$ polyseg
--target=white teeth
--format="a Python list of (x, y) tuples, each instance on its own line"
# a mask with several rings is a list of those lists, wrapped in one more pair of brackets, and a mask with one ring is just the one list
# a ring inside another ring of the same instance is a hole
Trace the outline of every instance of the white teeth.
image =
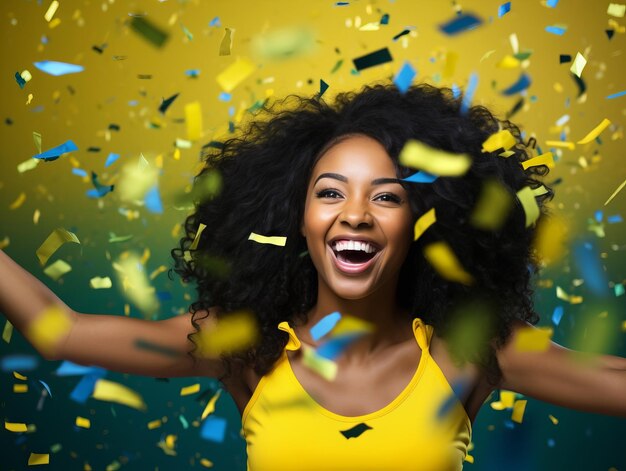
[(353, 250), (363, 251), (367, 253), (373, 253), (377, 251), (372, 245), (366, 242), (356, 241), (351, 240), (347, 241), (337, 241), (333, 243), (333, 250), (338, 252), (346, 250)]

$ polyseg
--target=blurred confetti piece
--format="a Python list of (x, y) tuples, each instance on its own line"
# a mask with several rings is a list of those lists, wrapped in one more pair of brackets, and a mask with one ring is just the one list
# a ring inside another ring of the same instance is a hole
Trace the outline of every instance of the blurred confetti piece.
[(45, 14), (44, 15), (44, 19), (48, 22), (50, 22), (54, 16), (59, 6), (59, 2), (57, 0), (53, 0), (50, 4)]
[(353, 63), (356, 70), (359, 71), (393, 61), (392, 57), (388, 48), (386, 47), (353, 59)]
[(513, 95), (527, 89), (531, 84), (531, 80), (529, 75), (522, 73), (516, 82), (507, 88), (501, 91), (502, 95), (508, 96)]
[(62, 144), (37, 155), (33, 156), (33, 158), (40, 159), (47, 161), (53, 161), (59, 158), (62, 154), (78, 150), (78, 148), (72, 140), (69, 140)]
[(41, 380), (38, 380), (44, 387), (50, 397), (52, 397), (51, 389), (50, 388), (48, 384)]
[(557, 326), (558, 326), (560, 322), (563, 315), (564, 310), (562, 306), (556, 306), (553, 312), (552, 318), (552, 322)]
[(247, 240), (251, 240), (261, 244), (267, 244), (279, 246), (285, 246), (287, 237), (279, 236), (265, 236), (261, 235), (251, 232)]
[(163, 207), (158, 187), (158, 185), (154, 185), (144, 196), (144, 204), (146, 208), (152, 213), (159, 214), (163, 214)]
[(118, 285), (122, 287), (124, 296), (130, 301), (147, 317), (155, 313), (159, 307), (159, 302), (156, 296), (154, 288), (150, 284), (143, 265), (139, 256), (136, 253), (124, 252), (112, 266), (116, 269), (116, 273), (118, 280)]
[(430, 174), (426, 172), (421, 171), (414, 174), (408, 177), (403, 179), (404, 181), (416, 183), (431, 183), (437, 180), (438, 176)]
[(73, 73), (78, 73), (84, 70), (83, 66), (68, 63), (53, 61), (40, 61), (33, 63), (38, 69), (50, 75), (56, 76), (60, 76)]
[(599, 124), (592, 130), (583, 138), (576, 143), (578, 144), (586, 144), (592, 141), (598, 137), (603, 130), (611, 124), (610, 120), (604, 118), (600, 124)]
[(54, 373), (55, 375), (60, 376), (64, 376), (83, 375), (96, 372), (102, 368), (91, 366), (86, 366), (77, 364), (70, 361), (64, 360)]
[(157, 419), (152, 421), (147, 424), (147, 428), (150, 430), (161, 427), (162, 423), (163, 422), (159, 419)]
[(227, 67), (224, 71), (217, 75), (216, 79), (218, 83), (225, 92), (230, 92), (238, 85), (248, 77), (256, 70), (256, 66), (249, 59), (243, 58), (238, 58), (237, 61)]
[(200, 434), (202, 438), (208, 440), (221, 443), (224, 439), (227, 423), (225, 419), (211, 415), (204, 421), (201, 429)]
[(624, 90), (607, 96), (604, 98), (609, 99), (613, 99), (622, 96), (626, 95), (626, 90)]
[(542, 352), (548, 350), (553, 333), (553, 329), (550, 327), (522, 327), (517, 330), (514, 342), (514, 348), (519, 352)]
[(463, 95), (460, 108), (460, 112), (462, 115), (466, 114), (469, 109), (471, 105), (472, 100), (477, 87), (478, 81), (478, 74), (474, 72), (470, 75), (468, 83)]
[(454, 154), (441, 150), (433, 148), (421, 142), (412, 139), (408, 139), (400, 153), (400, 164), (422, 170), (434, 175), (443, 176), (460, 176), (466, 173), (471, 165), (472, 160), (467, 154)]
[(493, 152), (500, 149), (507, 150), (514, 146), (516, 144), (516, 140), (514, 136), (509, 132), (511, 131), (504, 129), (506, 130), (501, 130), (491, 135), (483, 142), (482, 147), (482, 152)]
[(533, 241), (533, 245), (536, 251), (538, 259), (546, 266), (560, 259), (565, 252), (569, 229), (566, 220), (560, 216), (553, 214), (539, 221), (535, 234), (535, 237)]
[(168, 98), (163, 100), (160, 106), (159, 106), (158, 110), (161, 114), (165, 114), (167, 110), (170, 106), (176, 99), (179, 95), (179, 93), (176, 93)]
[(95, 372), (85, 375), (74, 388), (70, 395), (70, 399), (81, 404), (85, 403), (92, 393), (94, 389), (96, 381), (106, 374), (106, 370), (100, 369)]
[(317, 355), (330, 360), (335, 360), (347, 347), (350, 344), (363, 335), (364, 335), (364, 332), (356, 332), (340, 335), (333, 335), (330, 339), (326, 341), (315, 350)]
[(400, 92), (404, 94), (409, 88), (413, 80), (416, 75), (416, 71), (408, 61), (405, 61), (402, 67), (398, 73), (394, 76), (393, 82), (396, 86)]
[(9, 209), (14, 210), (19, 208), (25, 202), (26, 198), (26, 194), (25, 192), (21, 192), (19, 196), (9, 205)]
[(118, 403), (140, 410), (146, 410), (147, 408), (141, 396), (131, 389), (121, 384), (100, 378), (96, 381), (92, 397), (99, 400)]
[(33, 138), (35, 146), (39, 154), (43, 153), (42, 152), (42, 136), (39, 132), (33, 131)]
[(58, 259), (50, 265), (43, 270), (45, 274), (54, 280), (57, 281), (64, 275), (72, 270), (72, 267), (66, 262), (64, 260)]
[(474, 29), (482, 23), (482, 20), (478, 17), (472, 14), (467, 13), (467, 14), (462, 13), (454, 16), (453, 19), (443, 24), (439, 25), (439, 29), (445, 34), (452, 36)]
[(116, 185), (117, 193), (121, 201), (126, 202), (132, 202), (143, 201), (146, 194), (157, 182), (158, 176), (158, 169), (148, 163), (142, 155), (141, 155), (137, 164), (129, 163), (122, 167), (120, 179)]
[(225, 28), (224, 35), (220, 43), (219, 56), (225, 56), (231, 54), (232, 42), (232, 36), (234, 35), (235, 29), (229, 28)]
[(251, 43), (251, 49), (254, 59), (259, 62), (290, 59), (313, 52), (316, 44), (315, 32), (306, 25), (302, 25), (285, 27), (253, 36)]
[(605, 207), (609, 202), (613, 200), (616, 195), (626, 186), (626, 180), (624, 180), (619, 186), (607, 200), (604, 204)]
[(202, 135), (202, 111), (200, 102), (196, 101), (185, 105), (185, 119), (187, 131), (187, 138), (192, 141), (200, 139)]
[(359, 318), (352, 316), (344, 314), (335, 326), (332, 331), (332, 336), (355, 333), (362, 333), (373, 332), (375, 328), (373, 324), (369, 322)]
[(545, 142), (547, 146), (554, 147), (566, 148), (570, 150), (574, 150), (576, 145), (572, 142), (566, 141), (559, 141), (549, 140)]
[(527, 400), (517, 400), (514, 405), (513, 407), (513, 411), (511, 416), (511, 420), (518, 423), (522, 423), (525, 410), (527, 402)]
[(557, 425), (559, 422), (559, 420), (555, 417), (553, 415), (549, 414), (548, 416), (551, 422), (555, 425)]
[(55, 305), (51, 305), (46, 308), (27, 326), (26, 331), (28, 338), (37, 349), (45, 354), (53, 354), (61, 342), (65, 340), (70, 332), (74, 324), (74, 319), (71, 313), (65, 308)]
[(516, 399), (516, 394), (514, 391), (504, 390), (500, 390), (500, 401), (505, 409), (511, 408), (514, 407), (515, 397)]
[(8, 319), (7, 319), (4, 326), (2, 336), (3, 342), (4, 340), (7, 344), (10, 343), (13, 331), (13, 326)]
[(511, 6), (511, 2), (505, 2), (507, 3), (501, 4), (498, 8), (498, 18), (499, 18), (503, 17), (506, 13), (510, 12)]
[(418, 240), (429, 227), (436, 222), (435, 208), (431, 208), (430, 210), (420, 216), (416, 222), (414, 226), (414, 241)]
[(1, 360), (1, 369), (6, 372), (15, 370), (26, 371), (30, 371), (36, 369), (38, 366), (39, 361), (37, 357), (33, 355), (19, 354), (13, 354), (11, 355), (3, 356)]
[(27, 393), (28, 391), (28, 384), (14, 384), (13, 387), (13, 392), (16, 393)]
[(14, 423), (6, 422), (6, 419), (5, 421), (5, 429), (11, 432), (25, 432), (27, 431), (27, 427), (25, 423)]
[(169, 36), (167, 32), (163, 30), (153, 23), (142, 16), (133, 16), (130, 25), (131, 29), (149, 43), (158, 48), (161, 48), (166, 42)]
[(565, 292), (560, 286), (556, 286), (556, 297), (563, 300), (567, 301), (571, 304), (580, 304), (584, 301), (582, 296), (570, 295)]
[(317, 341), (329, 333), (335, 326), (341, 318), (341, 314), (336, 311), (332, 313), (325, 316), (317, 322), (314, 326), (310, 328), (310, 333), (314, 341)]
[(626, 10), (626, 5), (622, 4), (610, 3), (607, 9), (607, 14), (611, 15), (612, 16), (621, 18), (624, 17)]
[(459, 282), (466, 285), (470, 285), (474, 282), (473, 277), (464, 270), (454, 253), (445, 242), (438, 242), (427, 245), (424, 249), (424, 255), (429, 262), (442, 277), (448, 280)]
[(76, 418), (75, 425), (82, 428), (88, 429), (92, 426), (91, 425), (90, 419), (78, 416)]
[(521, 162), (521, 164), (524, 170), (531, 167), (536, 166), (544, 165), (550, 168), (554, 168), (555, 164), (552, 152), (548, 152), (532, 158), (525, 161)]
[(598, 248), (595, 245), (593, 241), (581, 242), (576, 243), (573, 248), (573, 258), (579, 271), (586, 283), (586, 285), (596, 296), (606, 296), (609, 294), (608, 287), (608, 282)]
[(110, 153), (108, 156), (104, 166), (106, 168), (113, 164), (116, 161), (120, 158), (120, 155), (115, 153)]
[(510, 69), (514, 68), (519, 67), (520, 63), (518, 59), (511, 55), (505, 55), (495, 66), (499, 68)]
[(181, 396), (185, 396), (189, 395), (194, 394), (200, 391), (200, 385), (201, 384), (197, 383), (192, 385), (181, 388), (180, 395)]
[(577, 54), (571, 67), (570, 66), (570, 71), (575, 75), (580, 78), (580, 77), (587, 62), (583, 55), (579, 52), (577, 52)]
[(567, 29), (567, 27), (563, 25), (551, 25), (545, 27), (545, 31), (556, 35), (563, 36)]
[(496, 230), (501, 227), (513, 205), (514, 200), (505, 187), (497, 179), (486, 179), (483, 183), (479, 197), (470, 217), (470, 224), (478, 228), (485, 230)]
[(29, 379), (25, 376), (20, 374), (15, 371), (13, 371), (13, 374), (16, 379), (27, 381), (25, 380)]
[(525, 215), (525, 227), (529, 227), (536, 221), (540, 214), (539, 208), (535, 199), (535, 195), (530, 187), (526, 186), (517, 192), (517, 197), (521, 204), (523, 208)]
[(80, 244), (80, 242), (75, 234), (66, 230), (63, 228), (55, 228), (37, 250), (36, 253), (42, 267), (45, 265), (52, 254), (56, 252), (63, 244), (70, 242)]
[(333, 361), (323, 357), (317, 354), (314, 349), (302, 343), (303, 351), (302, 363), (312, 371), (317, 373), (328, 381), (333, 381), (336, 377), (338, 369), (338, 365)]
[(245, 311), (240, 311), (231, 313), (226, 317), (217, 319), (216, 325), (211, 328), (202, 329), (199, 333), (194, 334), (198, 341), (198, 345), (200, 348), (200, 355), (212, 358), (216, 358), (223, 353), (245, 350), (258, 341), (258, 328), (256, 320), (252, 313)]
[(49, 454), (43, 454), (35, 453), (31, 452), (28, 460), (28, 464), (29, 466), (38, 465), (49, 464), (50, 462), (49, 458)]
[(218, 389), (217, 391), (211, 398), (208, 402), (201, 416), (201, 420), (204, 420), (207, 416), (215, 411), (215, 406), (216, 402), (220, 396), (222, 391), (222, 389)]
[(110, 288), (112, 287), (112, 283), (111, 279), (107, 276), (108, 277), (94, 277), (90, 279), (89, 284), (92, 289), (105, 289)]
[(17, 165), (17, 169), (19, 173), (23, 173), (29, 170), (31, 170), (35, 168), (42, 160), (35, 158), (30, 158), (26, 160)]

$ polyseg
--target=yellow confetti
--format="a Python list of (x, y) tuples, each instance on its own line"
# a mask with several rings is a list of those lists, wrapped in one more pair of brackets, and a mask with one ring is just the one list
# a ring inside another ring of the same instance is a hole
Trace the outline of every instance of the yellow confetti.
[(414, 241), (418, 239), (430, 226), (436, 222), (435, 208), (431, 208), (430, 210), (420, 216), (416, 222), (414, 228)]
[(244, 58), (240, 58), (235, 62), (227, 67), (224, 71), (217, 75), (216, 80), (225, 92), (230, 92), (239, 84), (252, 74), (256, 68), (255, 64), (248, 59)]
[(13, 331), (13, 326), (8, 319), (7, 321), (6, 319), (5, 325), (3, 329), (2, 338), (7, 344), (10, 343)]
[(31, 93), (29, 93), (27, 98), (27, 102), (24, 104), (29, 105), (31, 103), (34, 97), (35, 96)]
[(448, 52), (446, 55), (444, 68), (442, 74), (443, 78), (448, 78), (453, 76), (455, 71), (459, 56), (459, 54), (454, 52)]
[(53, 0), (49, 6), (48, 9), (45, 14), (44, 17), (47, 22), (50, 22), (54, 16), (59, 6), (59, 2), (57, 0)]
[(150, 272), (149, 278), (150, 280), (154, 280), (159, 274), (167, 271), (168, 270), (166, 266), (164, 265), (160, 265), (160, 266), (151, 273)]
[(556, 294), (557, 298), (568, 301), (572, 304), (579, 304), (583, 302), (583, 298), (582, 296), (570, 295), (565, 292), (560, 286), (556, 286)]
[(112, 287), (112, 280), (107, 276), (105, 277), (94, 277), (90, 279), (89, 284), (92, 289), (107, 289)]
[(516, 350), (520, 352), (539, 352), (546, 351), (549, 347), (553, 332), (553, 329), (549, 327), (528, 327), (520, 327), (516, 332), (514, 345)]
[(14, 384), (13, 387), (13, 392), (16, 393), (24, 393), (28, 392), (28, 384)]
[(36, 465), (49, 464), (49, 454), (44, 454), (32, 453), (31, 451), (31, 453), (28, 460), (28, 464), (29, 466)]
[(122, 202), (133, 203), (139, 201), (143, 201), (147, 192), (157, 184), (158, 180), (158, 169), (150, 164), (141, 154), (137, 164), (133, 163), (129, 163), (123, 166), (121, 170), (121, 175), (115, 186), (115, 191)]
[(487, 230), (496, 230), (502, 226), (513, 204), (513, 198), (502, 184), (497, 179), (489, 179), (484, 181), (479, 198), (472, 212), (470, 219), (470, 223), (475, 227)]
[(16, 379), (24, 380), (24, 381), (28, 379), (26, 376), (22, 375), (19, 373), (15, 371), (13, 371), (13, 374)]
[(607, 14), (608, 14), (615, 17), (620, 17), (618, 18), (624, 17), (626, 10), (626, 5), (622, 4), (610, 3), (607, 9)]
[(91, 425), (90, 419), (77, 416), (76, 418), (75, 425), (79, 427), (89, 429)]
[(555, 165), (552, 152), (548, 152), (532, 158), (528, 160), (521, 162), (521, 164), (524, 170), (530, 167), (542, 165), (546, 165), (549, 168), (554, 168)]
[(538, 257), (546, 266), (560, 259), (564, 253), (569, 232), (569, 228), (565, 219), (557, 215), (551, 215), (543, 219), (538, 225), (533, 242), (533, 247), (535, 248)]
[(548, 416), (551, 421), (554, 425), (557, 425), (559, 422), (557, 418), (552, 415), (550, 415)]
[(5, 420), (5, 429), (12, 432), (25, 432), (27, 431), (27, 427), (25, 423), (14, 423), (6, 422)]
[(315, 349), (305, 344), (302, 344), (303, 350), (303, 354), (302, 361), (304, 365), (324, 378), (329, 381), (333, 381), (336, 377), (338, 369), (338, 365), (333, 361), (319, 355), (315, 352)]
[(522, 423), (525, 410), (527, 402), (527, 400), (517, 400), (514, 405), (513, 408), (512, 417), (511, 415), (511, 420), (518, 423)]
[(210, 414), (215, 411), (215, 404), (217, 400), (220, 396), (222, 391), (222, 389), (218, 389), (217, 391), (208, 402), (201, 416), (201, 420), (203, 420)]
[(525, 213), (525, 227), (529, 227), (536, 221), (540, 214), (539, 206), (537, 204), (533, 191), (530, 187), (526, 186), (517, 192), (517, 197), (520, 202), (521, 203)]
[(585, 66), (587, 62), (587, 61), (583, 55), (579, 52), (577, 52), (577, 54), (573, 63), (570, 69), (572, 73), (580, 78), (580, 77)]
[(473, 277), (464, 270), (453, 252), (445, 242), (436, 242), (428, 245), (424, 249), (424, 255), (430, 263), (442, 277), (452, 281), (456, 281), (466, 285), (470, 285), (474, 282)]
[(208, 468), (213, 467), (213, 463), (209, 460), (205, 458), (201, 458), (200, 460), (200, 464), (203, 466)]
[(202, 111), (200, 102), (196, 101), (191, 103), (186, 104), (184, 108), (185, 114), (185, 119), (187, 131), (187, 138), (192, 141), (199, 140), (202, 136), (202, 129), (203, 125), (202, 116)]
[(279, 246), (285, 246), (287, 237), (281, 236), (265, 236), (261, 235), (251, 232), (248, 239), (263, 244), (269, 244)]
[(101, 378), (97, 380), (92, 396), (94, 398), (99, 400), (113, 402), (125, 405), (140, 410), (146, 410), (147, 408), (142, 398), (138, 393), (127, 387), (121, 384)]
[(372, 323), (356, 317), (344, 313), (332, 329), (331, 334), (333, 337), (349, 333), (370, 333), (375, 331), (375, 327)]
[(22, 192), (20, 194), (15, 201), (14, 201), (9, 205), (9, 209), (14, 210), (18, 208), (25, 202), (26, 198), (26, 193)]
[(570, 150), (574, 150), (576, 145), (572, 142), (568, 141), (560, 141), (548, 140), (547, 142), (546, 140), (546, 145), (550, 147), (555, 147), (566, 148)]
[(50, 29), (52, 29), (56, 27), (61, 23), (61, 19), (57, 17), (58, 18), (55, 18), (51, 21), (48, 24)]
[(502, 130), (495, 133), (488, 137), (482, 145), (482, 152), (493, 152), (501, 148), (506, 151), (515, 145), (516, 141), (515, 137), (511, 134), (509, 130)]
[(512, 391), (505, 390), (501, 390), (500, 393), (500, 401), (502, 404), (504, 408), (512, 408), (514, 404), (516, 396), (516, 393)]
[(198, 338), (197, 343), (200, 349), (200, 355), (213, 358), (218, 358), (221, 353), (231, 352), (239, 350), (244, 350), (254, 344), (258, 339), (258, 328), (256, 319), (252, 313), (245, 311), (229, 313), (226, 317), (216, 319), (216, 324), (210, 328), (203, 328), (197, 333), (192, 334)]
[(44, 266), (52, 254), (58, 250), (63, 244), (70, 242), (80, 244), (79, 240), (75, 234), (66, 230), (63, 228), (55, 228), (37, 250), (36, 254), (40, 262), (41, 266)]
[(72, 270), (71, 266), (66, 262), (64, 260), (58, 259), (50, 265), (43, 270), (45, 274), (51, 278), (56, 281), (64, 275)]
[(455, 154), (433, 148), (421, 142), (412, 139), (408, 139), (399, 155), (400, 164), (410, 167), (435, 175), (442, 176), (460, 176), (465, 174), (471, 165), (472, 161), (471, 157), (466, 154)]
[(608, 127), (611, 123), (611, 121), (605, 118), (604, 118), (600, 124), (599, 124), (592, 130), (583, 138), (576, 143), (579, 144), (586, 144), (592, 141), (598, 137), (602, 131)]
[(193, 394), (199, 392), (200, 388), (200, 384), (196, 382), (196, 384), (188, 386), (181, 388), (180, 394), (181, 396), (185, 396)]
[(230, 28), (226, 27), (225, 32), (220, 44), (219, 52), (219, 56), (226, 56), (231, 54), (232, 40), (235, 30), (234, 28)]
[(488, 58), (494, 53), (495, 53), (495, 50), (490, 50), (483, 54), (483, 55), (479, 61), (480, 63), (487, 59)]
[(118, 261), (113, 263), (119, 283), (123, 288), (125, 297), (136, 305), (142, 312), (145, 317), (153, 315), (158, 309), (160, 304), (155, 292), (155, 288), (150, 284), (144, 269), (140, 259), (136, 253), (126, 252), (119, 257)]
[(73, 315), (66, 308), (56, 305), (50, 305), (43, 310), (28, 326), (26, 330), (26, 335), (31, 342), (38, 350), (44, 354), (52, 354), (55, 350), (67, 337), (74, 323)]
[(496, 67), (501, 68), (508, 69), (515, 68), (519, 67), (520, 63), (518, 59), (511, 55), (505, 55), (496, 65)]
[(604, 204), (605, 207), (609, 202), (613, 200), (616, 195), (626, 186), (626, 180), (620, 184), (620, 185), (607, 200)]
[(157, 428), (161, 427), (162, 423), (163, 422), (159, 419), (157, 419), (152, 421), (147, 424), (147, 428), (151, 430)]

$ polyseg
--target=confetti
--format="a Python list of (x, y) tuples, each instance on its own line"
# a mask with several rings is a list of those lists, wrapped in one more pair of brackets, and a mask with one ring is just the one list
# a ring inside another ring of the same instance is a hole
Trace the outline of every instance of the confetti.
[(586, 144), (592, 141), (598, 137), (603, 130), (611, 124), (610, 120), (604, 118), (600, 124), (599, 124), (592, 130), (583, 138), (576, 143), (578, 144)]
[(78, 150), (78, 148), (73, 141), (69, 140), (64, 143), (60, 145), (46, 151), (33, 156), (33, 158), (40, 159), (47, 161), (53, 161), (59, 158), (62, 154), (67, 153)]
[(583, 55), (578, 52), (570, 69), (571, 72), (576, 76), (580, 78), (580, 77), (585, 66), (587, 62)]
[(527, 400), (519, 400), (515, 402), (512, 413), (511, 420), (518, 423), (522, 423), (526, 405), (527, 404)]
[(11, 355), (7, 355), (2, 357), (0, 361), (1, 369), (6, 372), (15, 370), (26, 371), (30, 371), (36, 369), (38, 366), (39, 362), (38, 358), (33, 355), (19, 354), (13, 354)]
[(478, 76), (476, 73), (472, 73), (470, 76), (465, 92), (464, 92), (461, 104), (460, 111), (461, 114), (466, 114), (471, 104), (478, 82)]
[(611, 15), (612, 16), (620, 18), (624, 17), (626, 10), (626, 5), (622, 4), (610, 3), (607, 9), (607, 14)]
[(532, 158), (525, 161), (521, 162), (521, 164), (524, 170), (531, 167), (536, 166), (544, 165), (550, 168), (554, 168), (555, 165), (553, 155), (550, 151), (540, 155)]
[(199, 140), (202, 136), (202, 129), (203, 125), (202, 116), (202, 111), (200, 102), (196, 101), (185, 105), (185, 119), (187, 130), (187, 138), (192, 141)]
[(442, 176), (460, 176), (465, 174), (471, 165), (472, 161), (471, 157), (466, 154), (453, 154), (442, 150), (436, 149), (416, 140), (408, 139), (400, 153), (399, 159), (401, 164), (410, 167), (425, 171), (431, 174)]
[(329, 333), (335, 326), (341, 318), (341, 314), (336, 311), (332, 313), (325, 316), (319, 321), (310, 329), (310, 333), (314, 341), (317, 341)]
[(37, 250), (36, 253), (42, 267), (45, 265), (52, 254), (53, 254), (64, 244), (70, 242), (80, 244), (80, 242), (75, 234), (66, 230), (63, 228), (55, 228)]
[(553, 333), (553, 329), (550, 327), (535, 327), (530, 326), (526, 327), (522, 327), (517, 330), (514, 343), (514, 348), (519, 352), (542, 352), (548, 350)]
[(500, 149), (507, 150), (514, 146), (517, 142), (514, 136), (509, 132), (511, 131), (504, 129), (506, 130), (501, 130), (491, 135), (483, 142), (482, 147), (482, 152), (494, 152)]
[(112, 283), (111, 279), (107, 276), (105, 277), (95, 277), (91, 278), (89, 282), (89, 286), (93, 289), (107, 289), (112, 287)]
[(200, 436), (204, 439), (212, 441), (221, 443), (224, 439), (227, 423), (225, 419), (211, 415), (203, 422), (202, 427), (200, 431)]
[(604, 204), (605, 207), (609, 202), (613, 200), (618, 193), (626, 186), (626, 180), (624, 180), (619, 186), (612, 194), (607, 200)]
[(55, 305), (50, 305), (38, 314), (38, 316), (26, 327), (26, 335), (34, 346), (41, 352), (45, 354), (53, 354), (58, 346), (67, 338), (74, 324), (75, 320), (68, 308)]
[(624, 90), (607, 96), (604, 98), (608, 99), (611, 99), (618, 98), (618, 97), (626, 95), (626, 90)]
[(409, 177), (402, 179), (407, 182), (420, 183), (431, 183), (437, 180), (438, 176), (430, 174), (426, 172), (421, 171), (414, 174)]
[(285, 246), (286, 244), (287, 237), (281, 236), (265, 236), (261, 235), (251, 232), (247, 240), (251, 240), (261, 244), (267, 244), (279, 246)]
[(561, 36), (566, 32), (567, 28), (566, 26), (560, 25), (550, 25), (552, 26), (547, 26), (546, 25), (545, 30), (550, 33)]
[(473, 277), (464, 270), (454, 253), (445, 242), (435, 242), (424, 247), (424, 254), (426, 258), (439, 274), (444, 278), (448, 280), (458, 282), (466, 285), (470, 285), (474, 283)]
[(525, 213), (525, 227), (529, 227), (536, 221), (540, 214), (539, 207), (535, 199), (535, 195), (530, 187), (526, 186), (517, 192), (517, 197), (521, 204)]
[(447, 35), (452, 36), (474, 29), (482, 23), (482, 20), (473, 14), (464, 13), (457, 15), (451, 20), (439, 26), (440, 31)]
[(56, 76), (60, 76), (73, 73), (78, 73), (83, 71), (84, 67), (79, 65), (61, 62), (53, 61), (41, 61), (33, 63), (38, 69), (50, 75)]
[(204, 420), (207, 416), (215, 411), (215, 405), (221, 394), (222, 390), (223, 389), (218, 389), (217, 391), (211, 398), (208, 402), (201, 416), (201, 420)]
[(176, 93), (168, 98), (163, 100), (158, 110), (161, 114), (165, 114), (167, 110), (176, 99), (179, 95), (179, 93)]
[(526, 74), (522, 73), (516, 82), (509, 87), (501, 91), (502, 95), (508, 96), (513, 95), (527, 89), (531, 85), (531, 81), (530, 77)]
[(54, 280), (57, 281), (64, 275), (72, 270), (71, 266), (63, 260), (59, 259), (54, 262), (43, 270), (45, 274)]
[(75, 425), (82, 428), (88, 429), (91, 427), (91, 423), (89, 419), (78, 416), (76, 418)]
[(506, 13), (510, 12), (511, 8), (511, 2), (507, 2), (499, 6), (498, 11), (498, 18), (499, 18), (503, 17)]
[(49, 454), (43, 454), (35, 453), (31, 452), (31, 453), (28, 460), (28, 465), (31, 466), (38, 465), (49, 464), (50, 462)]
[(231, 54), (232, 44), (232, 40), (235, 30), (231, 28), (225, 28), (224, 35), (220, 43), (219, 52), (219, 56), (226, 56)]
[(217, 75), (216, 80), (225, 92), (230, 92), (248, 77), (256, 70), (256, 66), (250, 61), (244, 58), (238, 58), (236, 62), (227, 67), (224, 71)]
[(401, 93), (406, 93), (410, 86), (413, 80), (416, 75), (416, 71), (408, 61), (405, 61), (400, 71), (396, 75), (393, 80), (394, 83)]
[(497, 179), (488, 179), (483, 183), (479, 197), (470, 217), (470, 223), (475, 227), (485, 230), (496, 230), (500, 228), (505, 221), (507, 216), (513, 205), (514, 200), (505, 187)]
[(315, 349), (310, 347), (305, 344), (302, 344), (303, 352), (302, 363), (312, 371), (314, 371), (328, 381), (333, 381), (336, 377), (338, 370), (338, 365), (333, 361), (318, 355), (315, 351)]
[(12, 432), (25, 432), (27, 431), (27, 427), (25, 423), (13, 423), (7, 422), (5, 419), (5, 429)]
[(131, 389), (121, 384), (101, 378), (96, 381), (92, 397), (99, 400), (118, 403), (140, 410), (146, 410), (147, 408), (140, 395)]
[(201, 356), (212, 358), (217, 358), (221, 353), (245, 350), (258, 341), (258, 328), (255, 317), (252, 313), (245, 311), (231, 313), (225, 317), (216, 320), (216, 325), (212, 328), (202, 329), (200, 332), (193, 334), (198, 341), (197, 344), (199, 348)]
[(142, 16), (133, 16), (130, 25), (131, 29), (149, 43), (158, 48), (162, 48), (169, 38), (169, 34)]
[(389, 49), (385, 47), (376, 51), (367, 54), (353, 59), (353, 63), (357, 71), (363, 70), (372, 67), (383, 64), (389, 62), (393, 60), (391, 55)]
[(420, 216), (416, 222), (414, 226), (414, 241), (418, 240), (418, 239), (430, 226), (436, 222), (435, 208), (431, 208), (430, 210)]
[(194, 394), (200, 391), (200, 385), (201, 384), (197, 383), (196, 384), (189, 386), (183, 387), (180, 392), (180, 396), (184, 396)]

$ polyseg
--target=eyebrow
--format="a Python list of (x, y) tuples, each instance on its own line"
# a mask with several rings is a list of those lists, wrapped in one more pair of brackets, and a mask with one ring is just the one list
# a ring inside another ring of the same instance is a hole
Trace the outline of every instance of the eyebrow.
[[(338, 180), (346, 183), (348, 182), (348, 178), (340, 174), (334, 173), (323, 173), (317, 177), (314, 183), (315, 185), (321, 178), (330, 178)], [(396, 178), (378, 178), (371, 181), (371, 185), (379, 185), (383, 184), (392, 183), (402, 184), (400, 179)]]

